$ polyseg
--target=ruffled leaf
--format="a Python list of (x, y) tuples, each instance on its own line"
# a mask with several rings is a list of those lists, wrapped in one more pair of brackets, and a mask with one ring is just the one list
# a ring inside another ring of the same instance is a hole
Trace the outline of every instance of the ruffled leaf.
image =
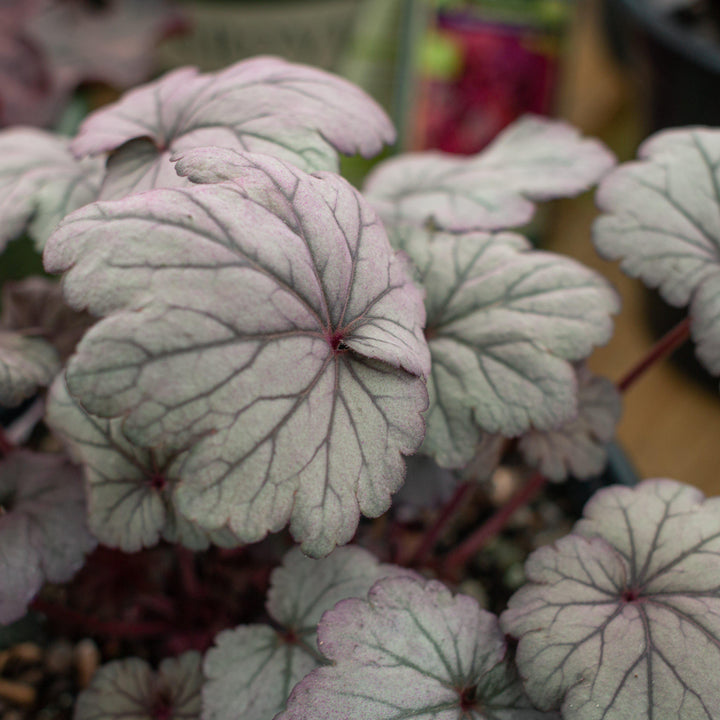
[(531, 250), (526, 240), (518, 235), (474, 233), (453, 235), (405, 227), (393, 235), (393, 242), (408, 254), (415, 266), (417, 280), (426, 290), (427, 334), (432, 360), (428, 389), (430, 405), (426, 415), (427, 431), (422, 451), (435, 457), (442, 466), (462, 467), (472, 458), (482, 431), (511, 437), (532, 428), (549, 429), (576, 413), (577, 391), (573, 362), (588, 356), (595, 345), (608, 341), (612, 328), (610, 315), (618, 309), (618, 297), (602, 277), (574, 261), (552, 253)]
[(615, 158), (599, 141), (581, 138), (576, 130), (566, 123), (526, 115), (501, 133), (489, 147), (474, 157), (469, 158), (436, 152), (412, 153), (382, 162), (367, 179), (363, 190), (386, 223), (410, 222), (419, 226), (431, 221), (434, 227), (450, 231), (493, 230), (520, 226), (529, 221), (534, 213), (534, 202), (575, 195), (592, 187), (614, 164)]
[(156, 673), (145, 660), (134, 658), (110, 662), (100, 668), (95, 674), (89, 686), (78, 696), (73, 720), (157, 720), (162, 717), (171, 720), (199, 720), (201, 713), (201, 687), (203, 682), (200, 652), (189, 651), (177, 657), (163, 660)]
[(544, 432), (532, 430), (524, 434), (517, 445), (527, 464), (538, 469), (547, 479), (560, 482), (570, 476), (581, 479), (590, 478), (601, 473), (607, 463), (607, 446), (615, 436), (615, 429), (621, 415), (621, 402), (619, 393), (612, 382), (602, 377), (594, 375), (584, 365), (577, 368), (578, 390), (578, 413), (559, 427)]
[(332, 664), (313, 671), (294, 688), (285, 712), (277, 720), (320, 720), (339, 717), (349, 720), (403, 720), (472, 718), (479, 720), (557, 720), (556, 713), (543, 713), (532, 708), (506, 658), (506, 645), (496, 617), (480, 608), (474, 599), (461, 595), (453, 596), (441, 583), (406, 577), (385, 579), (375, 584), (366, 600), (346, 599), (324, 615), (319, 627), (319, 648)]
[(0, 462), (0, 590), (0, 623), (10, 623), (25, 614), (28, 604), (38, 592), (44, 581), (65, 582), (82, 566), (85, 554), (94, 549), (95, 543), (86, 526), (86, 509), (82, 481), (79, 471), (60, 456), (35, 454), (21, 450), (16, 450)]
[(698, 490), (671, 480), (651, 480), (632, 489), (618, 486), (599, 491), (585, 508), (584, 516), (572, 533), (553, 545), (535, 551), (525, 565), (527, 584), (513, 596), (501, 619), (504, 630), (519, 639), (517, 662), (529, 696), (540, 708), (561, 707), (565, 720), (599, 720), (607, 718), (677, 718), (681, 720), (712, 720), (720, 704), (717, 669), (720, 665), (720, 499), (705, 500)]
[(604, 214), (595, 223), (593, 239), (598, 251), (607, 259), (620, 259), (622, 269), (631, 276), (641, 278), (649, 287), (657, 287), (667, 302), (676, 306), (690, 305), (691, 326), (698, 356), (711, 373), (720, 374), (720, 169), (720, 130), (705, 128), (662, 131), (645, 142), (638, 151), (639, 161), (622, 165), (605, 179), (598, 191), (597, 202)]
[(31, 395), (39, 388), (50, 384), (60, 367), (57, 353), (51, 345), (41, 338), (27, 337), (17, 333), (0, 331), (0, 406), (13, 407)]
[(241, 181), (146, 193), (115, 203), (98, 203), (69, 217), (51, 240), (44, 259), (50, 271), (69, 270), (63, 286), (70, 304), (109, 316), (87, 332), (67, 370), (68, 388), (93, 415), (124, 418), (124, 432), (133, 443), (147, 447), (172, 437), (174, 444), (198, 438), (185, 467), (191, 480), (177, 489), (181, 511), (210, 530), (228, 524), (242, 542), (253, 542), (291, 521), (291, 530), (308, 554), (321, 555), (352, 538), (360, 513), (375, 517), (386, 510), (405, 473), (402, 455), (414, 452), (422, 440), (429, 354), (422, 333), (425, 309), (402, 260), (394, 256), (380, 223), (361, 197), (337, 175), (313, 177), (267, 156), (248, 156), (249, 176)]
[(223, 546), (233, 546), (239, 544), (233, 534), (224, 528), (208, 533), (180, 514), (177, 508), (176, 491), (184, 476), (184, 464), (188, 452), (166, 447), (141, 448), (130, 443), (122, 432), (122, 420), (108, 420), (89, 415), (68, 394), (63, 376), (55, 380), (48, 397), (46, 419), (51, 428), (67, 442), (76, 461), (83, 465), (87, 483), (89, 524), (93, 533), (105, 545), (132, 552), (154, 545), (162, 538), (170, 542), (176, 542), (194, 550), (205, 549), (212, 543)]
[(98, 159), (76, 160), (68, 150), (69, 140), (35, 128), (13, 128), (0, 132), (0, 251), (11, 240), (25, 231), (30, 234), (39, 249), (62, 218), (74, 210), (98, 198), (104, 163)]
[(380, 578), (409, 572), (393, 566), (379, 564), (372, 555), (358, 547), (337, 548), (328, 558), (320, 560), (308, 559), (297, 548), (286, 555), (282, 566), (272, 573), (267, 605), (268, 614), (282, 627), (278, 630), (262, 625), (245, 626), (222, 632), (215, 640), (216, 645), (207, 654), (204, 666), (207, 682), (203, 691), (204, 720), (233, 720), (240, 716), (247, 720), (267, 720), (282, 710), (293, 686), (323, 661), (317, 650), (316, 635), (317, 623), (323, 614), (341, 600), (365, 595), (374, 582)]
[(370, 157), (379, 152), (383, 144), (394, 141), (394, 129), (382, 109), (360, 89), (345, 80), (320, 70), (269, 57), (260, 57), (238, 63), (218, 73), (200, 75), (194, 68), (182, 68), (167, 74), (159, 80), (127, 93), (120, 101), (95, 112), (83, 124), (72, 148), (80, 156), (113, 151), (102, 198), (117, 198), (145, 189), (188, 183), (175, 174), (169, 157), (176, 152), (207, 146), (272, 155), (308, 171), (337, 169), (336, 151)]

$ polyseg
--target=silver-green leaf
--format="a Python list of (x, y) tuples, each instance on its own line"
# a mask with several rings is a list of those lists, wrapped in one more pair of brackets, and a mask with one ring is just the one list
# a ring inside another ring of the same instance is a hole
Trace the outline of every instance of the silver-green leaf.
[(144, 448), (134, 445), (123, 435), (121, 418), (111, 420), (95, 417), (84, 411), (67, 391), (64, 376), (59, 376), (53, 384), (47, 400), (46, 421), (53, 430), (67, 442), (74, 458), (83, 465), (88, 491), (88, 522), (93, 533), (104, 545), (132, 552), (154, 545), (162, 538), (170, 542), (176, 542), (194, 550), (204, 550), (212, 543), (223, 546), (234, 546), (239, 544), (234, 535), (224, 527), (209, 533), (180, 514), (177, 508), (176, 491), (184, 476), (184, 464), (188, 453), (181, 448), (163, 447)]
[(525, 566), (527, 584), (513, 596), (501, 618), (503, 630), (519, 639), (517, 662), (528, 695), (540, 708), (561, 707), (564, 720), (629, 720), (637, 718), (671, 718), (679, 720), (714, 720), (720, 707), (718, 672), (720, 665), (720, 498), (705, 499), (699, 490), (671, 480), (648, 480), (633, 488), (616, 486), (599, 491), (586, 506), (583, 517), (568, 536), (531, 554)]
[(39, 388), (50, 384), (60, 367), (57, 352), (48, 342), (41, 338), (24, 336), (19, 333), (0, 330), (0, 406), (13, 407), (31, 395)]
[(282, 566), (273, 571), (266, 607), (269, 615), (280, 626), (278, 630), (265, 625), (242, 626), (219, 634), (212, 649), (206, 655), (204, 670), (207, 681), (203, 691), (204, 720), (233, 720), (241, 716), (245, 720), (265, 720), (273, 717), (284, 708), (288, 697), (294, 685), (324, 661), (317, 648), (316, 631), (321, 615), (345, 598), (364, 596), (377, 579), (410, 572), (394, 566), (380, 564), (366, 551), (357, 547), (337, 548), (329, 557), (314, 561), (295, 549), (286, 555)]
[(584, 364), (576, 369), (578, 385), (578, 409), (577, 414), (556, 428), (545, 431), (530, 430), (519, 439), (518, 448), (528, 465), (537, 468), (547, 479), (560, 482), (570, 476), (580, 479), (590, 478), (601, 473), (607, 462), (607, 447), (613, 438), (621, 412), (620, 393), (609, 379), (592, 374)]
[(615, 292), (601, 276), (572, 260), (552, 253), (532, 250), (525, 239), (512, 233), (469, 233), (456, 235), (436, 233), (406, 226), (392, 233), (393, 243), (408, 254), (416, 269), (416, 279), (426, 292), (427, 327), (425, 331), (432, 358), (431, 373), (428, 383), (430, 406), (426, 414), (427, 430), (422, 451), (435, 457), (442, 466), (461, 467), (472, 458), (483, 431), (511, 437), (532, 428), (550, 429), (576, 414), (578, 398), (577, 384), (572, 363), (588, 356), (595, 345), (608, 341), (612, 328), (611, 314), (620, 306)]
[(66, 271), (64, 290), (71, 305), (107, 315), (85, 335), (67, 369), (68, 388), (90, 412), (104, 418), (124, 417), (123, 431), (133, 443), (147, 447), (159, 442), (195, 441), (185, 467), (190, 479), (178, 488), (180, 511), (209, 530), (228, 525), (243, 543), (255, 541), (287, 524), (309, 554), (322, 555), (352, 538), (360, 513), (375, 517), (386, 510), (404, 475), (403, 455), (413, 453), (422, 441), (429, 354), (423, 335), (424, 313), (421, 296), (410, 280), (404, 260), (393, 253), (380, 222), (361, 196), (336, 174), (312, 176), (270, 157), (247, 155), (248, 177), (224, 183), (153, 191), (110, 203), (97, 203), (69, 217), (48, 244), (44, 260), (50, 271)]
[(599, 141), (581, 138), (578, 132), (566, 123), (535, 116), (525, 116), (501, 133), (487, 149), (470, 158), (436, 152), (410, 153), (382, 162), (367, 179), (363, 190), (387, 224), (410, 222), (422, 226), (430, 220), (435, 228), (456, 232), (502, 229), (521, 226), (530, 220), (534, 212), (534, 202), (575, 195), (593, 186), (614, 164), (615, 158)]
[(69, 150), (70, 140), (36, 128), (20, 127), (0, 131), (0, 251), (11, 240), (27, 230), (39, 249), (63, 217), (72, 211), (96, 199), (98, 195), (103, 171), (103, 162), (99, 159), (76, 160)]
[(699, 358), (712, 374), (720, 373), (720, 129), (696, 128), (661, 131), (640, 146), (637, 161), (621, 165), (605, 179), (598, 190), (597, 202), (604, 214), (595, 222), (593, 241), (603, 257), (621, 260), (622, 270), (651, 287), (657, 287), (667, 302), (676, 306), (690, 305), (691, 328)]
[(495, 616), (481, 609), (473, 598), (461, 595), (454, 596), (440, 583), (413, 577), (383, 579), (374, 585), (366, 599), (346, 599), (324, 615), (319, 627), (318, 647), (331, 664), (313, 671), (294, 688), (285, 712), (278, 716), (278, 720), (329, 720), (334, 717), (355, 720), (556, 720), (558, 715), (535, 710), (526, 697), (507, 657), (506, 643)]
[(132, 658), (110, 662), (98, 669), (88, 687), (79, 694), (74, 711), (74, 720), (157, 720), (164, 717), (173, 720), (199, 720), (201, 715), (201, 688), (203, 680), (201, 669), (201, 654), (195, 651), (189, 651), (175, 658), (166, 658), (155, 672), (147, 662), (139, 658)]

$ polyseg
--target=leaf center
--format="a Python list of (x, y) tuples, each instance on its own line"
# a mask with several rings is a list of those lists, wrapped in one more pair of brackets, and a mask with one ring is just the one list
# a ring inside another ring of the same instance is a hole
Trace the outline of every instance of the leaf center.
[(477, 686), (471, 686), (459, 689), (459, 695), (460, 707), (463, 713), (468, 713), (479, 708), (479, 702), (477, 696)]
[(172, 720), (173, 716), (173, 707), (171, 701), (166, 695), (167, 694), (161, 692), (152, 707), (151, 712), (151, 716), (153, 720)]
[(336, 330), (331, 334), (326, 335), (327, 340), (332, 350), (335, 355), (342, 353), (348, 350), (348, 346), (344, 342), (345, 333), (341, 330)]
[(161, 472), (156, 471), (151, 474), (148, 478), (147, 483), (152, 490), (160, 491), (164, 490), (168, 483), (166, 476)]
[(624, 590), (621, 597), (624, 603), (632, 603), (636, 602), (641, 599), (640, 590), (636, 588), (629, 588)]

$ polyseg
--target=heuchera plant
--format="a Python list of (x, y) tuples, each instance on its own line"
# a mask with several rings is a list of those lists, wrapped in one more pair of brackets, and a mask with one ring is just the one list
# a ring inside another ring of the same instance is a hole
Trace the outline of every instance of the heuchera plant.
[[(273, 58), (256, 58), (211, 75), (181, 68), (90, 115), (72, 140), (21, 127), (0, 133), (0, 238), (4, 244), (25, 232), (42, 252), (48, 273), (62, 273), (63, 306), (51, 281), (34, 278), (5, 288), (0, 325), (0, 402), (7, 408), (26, 401), (2, 437), (0, 472), (0, 623), (12, 623), (31, 607), (51, 614), (52, 604), (36, 596), (45, 582), (67, 582), (97, 542), (132, 553), (164, 541), (176, 544), (191, 614), (209, 598), (198, 586), (193, 551), (251, 546), (287, 526), (296, 543), (278, 566), (257, 570), (268, 599), (251, 624), (213, 627), (214, 643), (184, 642), (155, 669), (143, 658), (116, 659), (102, 667), (76, 703), (76, 720), (201, 718), (205, 720), (470, 718), (490, 720), (717, 719), (720, 714), (720, 503), (668, 478), (603, 489), (593, 496), (571, 534), (529, 556), (525, 583), (499, 618), (456, 589), (465, 563), (544, 482), (599, 474), (620, 412), (618, 387), (588, 371), (583, 361), (610, 337), (619, 299), (603, 278), (569, 258), (536, 249), (516, 230), (532, 218), (536, 202), (583, 192), (601, 179), (595, 245), (679, 305), (690, 303), (690, 317), (649, 359), (693, 334), (706, 367), (720, 373), (720, 133), (704, 128), (661, 132), (642, 147), (639, 161), (614, 170), (612, 154), (560, 121), (523, 117), (477, 157), (461, 158), (431, 152), (399, 156), (379, 163), (359, 192), (338, 175), (338, 153), (374, 156), (395, 137), (387, 116), (365, 93), (336, 76)], [(473, 486), (489, 477), (510, 451), (539, 471), (497, 514), (441, 558), (433, 555), (437, 541)], [(360, 520), (385, 514), (404, 481), (404, 497), (447, 497), (411, 559), (391, 554), (392, 518), (362, 537), (380, 558), (353, 542)], [(66, 450), (44, 451), (27, 435), (45, 408), (44, 423)], [(618, 384), (621, 391), (640, 373), (634, 369)]]

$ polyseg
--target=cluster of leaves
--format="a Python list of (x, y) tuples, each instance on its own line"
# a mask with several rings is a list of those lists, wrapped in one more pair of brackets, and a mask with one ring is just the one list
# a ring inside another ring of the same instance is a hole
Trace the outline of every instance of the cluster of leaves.
[[(338, 175), (338, 152), (373, 156), (395, 135), (383, 111), (357, 88), (330, 74), (273, 58), (257, 58), (209, 75), (181, 68), (90, 115), (72, 140), (21, 127), (0, 133), (1, 243), (26, 231), (34, 240), (49, 272), (62, 273), (66, 311), (7, 313), (0, 338), (0, 402), (11, 407), (48, 385), (45, 420), (78, 466), (59, 457), (14, 450), (0, 466), (0, 571), (9, 581), (0, 588), (0, 622), (20, 617), (44, 580), (64, 581), (97, 541), (132, 553), (164, 539), (195, 550), (251, 544), (288, 525), (299, 546), (273, 574), (267, 605), (269, 623), (222, 632), (204, 660), (195, 652), (164, 662), (156, 673), (142, 660), (108, 664), (77, 704), (76, 718), (124, 717), (285, 718), (491, 718), (517, 720), (609, 718), (660, 714), (709, 720), (720, 699), (706, 668), (718, 663), (718, 504), (673, 481), (646, 482), (634, 490), (608, 489), (594, 498), (571, 536), (529, 558), (526, 584), (499, 620), (468, 598), (407, 570), (381, 564), (359, 547), (335, 548), (351, 541), (361, 516), (379, 517), (405, 479), (405, 456), (419, 452), (459, 474), (490, 475), (511, 438), (526, 461), (555, 480), (598, 473), (619, 412), (618, 396), (610, 382), (592, 375), (582, 361), (611, 335), (618, 299), (606, 280), (568, 258), (536, 249), (513, 230), (531, 219), (535, 202), (586, 191), (612, 168), (612, 154), (563, 123), (530, 117), (518, 121), (478, 157), (456, 158), (432, 152), (403, 156), (380, 163), (359, 192)], [(644, 149), (646, 161), (611, 172), (601, 190), (597, 246), (692, 308), (700, 356), (718, 371), (720, 339), (714, 295), (719, 140), (708, 130), (660, 135)], [(27, 298), (47, 298), (52, 290), (27, 288)], [(516, 659), (503, 633), (519, 639)]]

